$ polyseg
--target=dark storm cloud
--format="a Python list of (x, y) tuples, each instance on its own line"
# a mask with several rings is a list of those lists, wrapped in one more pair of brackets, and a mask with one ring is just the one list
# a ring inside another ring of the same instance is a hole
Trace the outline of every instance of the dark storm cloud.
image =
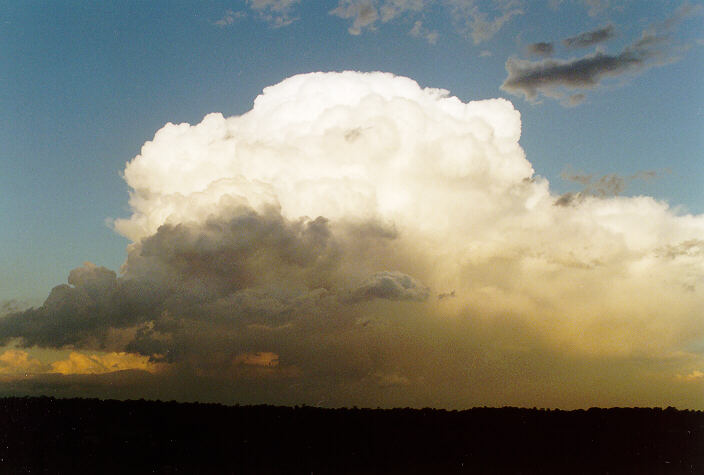
[[(584, 96), (565, 97), (564, 89), (571, 90), (592, 89), (600, 85), (604, 79), (642, 71), (649, 68), (670, 63), (678, 60), (678, 54), (684, 47), (675, 45), (670, 34), (679, 21), (701, 10), (686, 4), (679, 8), (667, 19), (644, 30), (640, 37), (627, 46), (620, 53), (610, 54), (600, 51), (582, 57), (565, 60), (559, 59), (546, 59), (538, 61), (523, 60), (513, 57), (508, 58), (505, 65), (508, 75), (500, 89), (516, 95), (523, 95), (528, 101), (534, 101), (541, 95), (562, 100), (565, 105), (575, 105), (583, 100)], [(574, 48), (606, 40), (611, 32), (607, 27), (566, 39)]]
[(0, 342), (6, 344), (11, 338), (21, 338), (24, 346), (37, 346), (58, 348), (70, 345), (91, 345), (102, 346), (105, 342), (110, 328), (124, 328), (132, 326), (153, 317), (155, 305), (159, 300), (152, 285), (146, 282), (142, 283), (117, 279), (113, 271), (87, 263), (83, 267), (72, 270), (68, 280), (70, 285), (64, 284), (54, 287), (42, 306), (9, 314), (0, 320)]
[(554, 51), (554, 45), (549, 42), (539, 42), (530, 44), (525, 48), (528, 54), (539, 56), (551, 56)]
[(294, 361), (314, 366), (315, 355), (306, 353), (316, 345), (283, 344), (283, 340), (303, 342), (324, 334), (332, 334), (354, 325), (354, 316), (345, 309), (346, 303), (368, 301), (375, 299), (421, 301), (427, 298), (429, 290), (411, 277), (399, 271), (372, 272), (386, 243), (396, 240), (397, 230), (374, 221), (339, 225), (335, 234), (326, 218), (287, 220), (275, 208), (260, 214), (247, 207), (238, 207), (210, 218), (203, 223), (163, 224), (157, 232), (132, 246), (121, 278), (111, 270), (88, 263), (70, 272), (68, 283), (55, 287), (41, 307), (12, 312), (0, 319), (0, 342), (5, 344), (16, 337), (22, 346), (57, 348), (66, 347), (130, 352), (150, 357), (154, 361), (210, 368), (214, 357), (219, 362), (212, 371), (229, 371), (237, 355), (248, 352), (272, 351), (285, 354), (280, 370), (286, 371), (286, 362)]
[(429, 290), (415, 279), (408, 275), (398, 272), (393, 272), (385, 271), (376, 273), (372, 276), (351, 294), (350, 300), (354, 302), (373, 299), (377, 298), (391, 300), (410, 300), (421, 301), (426, 300), (429, 294)]
[(512, 94), (521, 94), (529, 100), (536, 100), (539, 93), (549, 96), (556, 96), (560, 95), (557, 89), (561, 87), (569, 89), (582, 89), (595, 87), (606, 77), (617, 76), (644, 68), (649, 60), (653, 57), (648, 51), (630, 48), (616, 55), (611, 55), (600, 52), (577, 59), (571, 60), (547, 60), (535, 62), (509, 58), (506, 63), (506, 68), (508, 76), (500, 88)]
[(562, 40), (562, 44), (569, 49), (585, 48), (608, 40), (614, 37), (615, 33), (614, 25), (610, 25), (590, 31), (581, 33), (577, 35)]

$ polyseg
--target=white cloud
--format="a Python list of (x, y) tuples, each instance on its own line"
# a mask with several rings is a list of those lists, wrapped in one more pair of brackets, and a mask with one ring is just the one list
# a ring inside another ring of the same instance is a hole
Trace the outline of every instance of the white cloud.
[[(222, 206), (228, 196), (241, 196), (256, 210), (275, 205), (286, 218), (325, 216), (334, 230), (340, 221), (394, 223), (398, 233), (394, 248), (411, 252), (420, 262), (434, 262), (431, 268), (421, 270), (413, 266), (376, 268), (376, 272), (401, 270), (431, 288), (457, 290), (456, 302), (462, 301), (483, 312), (514, 311), (541, 326), (552, 320), (554, 338), (568, 338), (574, 345), (622, 351), (644, 340), (644, 332), (611, 332), (623, 339), (571, 339), (571, 322), (579, 321), (596, 331), (613, 314), (633, 323), (654, 319), (649, 328), (660, 328), (656, 313), (668, 314), (669, 335), (693, 326), (690, 310), (703, 298), (695, 261), (669, 261), (656, 257), (658, 249), (697, 238), (704, 229), (703, 217), (677, 217), (665, 204), (646, 197), (587, 197), (576, 206), (558, 207), (546, 181), (535, 175), (519, 144), (520, 118), (509, 102), (500, 99), (464, 103), (440, 90), (422, 89), (410, 79), (381, 74), (346, 73), (297, 75), (263, 92), (247, 115), (226, 119), (214, 113), (197, 125), (166, 125), (127, 167), (124, 176), (134, 191), (131, 202), (135, 214), (128, 220), (117, 220), (117, 229), (135, 241), (155, 233), (162, 223), (199, 222)], [(627, 299), (633, 292), (661, 298), (663, 309), (650, 298)], [(649, 278), (655, 272), (670, 283), (666, 286)], [(659, 334), (659, 342), (673, 341)], [(598, 304), (591, 296), (599, 293)]]

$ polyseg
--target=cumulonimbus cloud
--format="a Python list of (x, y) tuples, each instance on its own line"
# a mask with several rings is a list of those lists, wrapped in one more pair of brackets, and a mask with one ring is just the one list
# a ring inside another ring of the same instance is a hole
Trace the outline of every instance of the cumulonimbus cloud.
[[(155, 374), (135, 379), (145, 394), (153, 394), (148, 378), (159, 378), (159, 388), (182, 388), (181, 380), (194, 382), (184, 397), (248, 400), (287, 403), (325, 399), (332, 405), (434, 405), (458, 407), (486, 402), (498, 404), (573, 406), (586, 398), (593, 404), (647, 404), (662, 396), (663, 380), (677, 387), (675, 400), (695, 406), (699, 379), (676, 378), (704, 368), (704, 357), (693, 347), (704, 338), (699, 309), (704, 308), (704, 258), (698, 243), (704, 233), (704, 216), (679, 215), (666, 204), (648, 197), (590, 196), (560, 207), (546, 180), (535, 174), (520, 145), (521, 117), (508, 100), (463, 101), (440, 89), (422, 88), (414, 80), (385, 73), (344, 72), (300, 74), (267, 88), (242, 116), (207, 115), (200, 124), (166, 124), (125, 167), (124, 178), (130, 188), (131, 216), (115, 221), (115, 229), (131, 241), (121, 274), (90, 263), (71, 272), (68, 284), (57, 286), (41, 307), (10, 312), (0, 319), (0, 341), (28, 347), (69, 348), (85, 354), (121, 354), (120, 364), (139, 362)], [(634, 387), (630, 400), (613, 388), (626, 381)], [(13, 353), (7, 357), (21, 366), (34, 363)]]

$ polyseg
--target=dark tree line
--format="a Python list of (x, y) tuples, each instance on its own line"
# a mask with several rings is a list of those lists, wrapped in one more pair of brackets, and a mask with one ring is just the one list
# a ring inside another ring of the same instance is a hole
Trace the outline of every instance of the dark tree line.
[(569, 411), (511, 408), (478, 408), (462, 411), (426, 409), (326, 409), (310, 407), (228, 406), (213, 404), (82, 399), (39, 398), (0, 398), (0, 474), (9, 473), (194, 473), (198, 474), (341, 473), (356, 474), (377, 473), (430, 474), (453, 473), (649, 473), (704, 474), (704, 412), (667, 409), (618, 408)]

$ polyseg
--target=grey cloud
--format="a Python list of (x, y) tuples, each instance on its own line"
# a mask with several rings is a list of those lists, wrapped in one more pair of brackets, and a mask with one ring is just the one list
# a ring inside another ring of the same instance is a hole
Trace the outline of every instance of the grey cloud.
[[(153, 361), (173, 363), (182, 368), (211, 368), (210, 358), (216, 353), (222, 361), (222, 372), (233, 371), (227, 363), (243, 352), (274, 352), (282, 358), (280, 371), (292, 371), (292, 364), (319, 366), (309, 341), (326, 334), (335, 341), (336, 334), (354, 326), (360, 312), (350, 310), (344, 300), (351, 295), (358, 301), (378, 298), (392, 300), (424, 300), (429, 292), (414, 279), (399, 272), (377, 273), (359, 289), (346, 284), (370, 272), (399, 234), (393, 226), (374, 221), (340, 223), (333, 227), (326, 218), (287, 220), (275, 208), (259, 214), (246, 206), (223, 211), (200, 224), (188, 223), (161, 226), (156, 233), (131, 246), (121, 276), (108, 269), (87, 263), (69, 273), (68, 284), (56, 286), (41, 307), (12, 312), (0, 318), (0, 344), (17, 338), (21, 346), (123, 351), (149, 356)], [(339, 362), (357, 368), (359, 362)]]
[(586, 95), (582, 93), (576, 93), (578, 94), (574, 94), (570, 95), (567, 101), (567, 106), (572, 107), (580, 104), (586, 100)]
[(420, 11), (430, 3), (429, 0), (386, 0), (382, 6), (381, 4), (380, 11), (382, 22), (386, 22), (391, 20), (408, 11)]
[(583, 186), (582, 190), (578, 192), (569, 192), (562, 195), (553, 203), (558, 206), (567, 206), (578, 203), (588, 196), (596, 196), (601, 198), (620, 195), (627, 188), (628, 184), (635, 180), (651, 180), (656, 177), (656, 172), (652, 171), (642, 171), (629, 176), (623, 176), (616, 174), (608, 174), (598, 177), (589, 174), (571, 173), (563, 172), (561, 176), (563, 179), (577, 183)]
[(460, 31), (470, 36), (475, 44), (479, 44), (492, 38), (512, 17), (524, 14), (522, 7), (523, 2), (518, 0), (497, 0), (490, 3), (494, 11), (493, 16), (485, 10), (479, 6), (479, 2), (475, 0), (449, 0), (448, 4), (450, 8), (451, 14)]
[(595, 30), (582, 33), (562, 40), (562, 44), (569, 49), (585, 48), (608, 40), (614, 37), (615, 31), (614, 26), (610, 24), (606, 26)]
[(301, 2), (298, 0), (246, 0), (249, 7), (263, 19), (275, 27), (287, 26), (293, 22), (298, 18), (292, 16), (294, 7)]
[(574, 204), (579, 203), (583, 199), (583, 195), (580, 193), (571, 192), (567, 192), (559, 196), (557, 200), (553, 204), (556, 206), (561, 206), (565, 207)]
[(15, 299), (6, 300), (0, 301), (0, 316), (11, 313), (19, 312), (19, 311), (27, 308), (31, 305), (28, 305), (23, 302), (19, 301)]
[[(492, 38), (512, 17), (523, 14), (523, 0), (494, 0), (482, 6), (480, 0), (447, 0), (441, 4), (447, 7), (454, 23), (461, 34), (471, 37), (474, 43), (478, 44)], [(347, 29), (351, 35), (359, 35), (366, 29), (374, 29), (377, 22), (386, 23), (404, 15), (411, 15), (421, 12), (434, 2), (429, 0), (339, 0), (337, 6), (328, 13), (341, 18), (352, 20), (352, 25)], [(413, 36), (424, 38), (433, 45), (440, 35), (435, 31), (427, 29), (421, 20), (417, 20), (409, 32)]]
[(348, 30), (350, 34), (355, 35), (361, 34), (362, 30), (367, 27), (371, 27), (379, 18), (379, 13), (374, 3), (370, 0), (340, 0), (338, 6), (329, 13), (344, 19), (353, 19), (353, 23)]
[(240, 11), (227, 10), (223, 16), (223, 17), (218, 20), (214, 22), (214, 25), (221, 27), (227, 27), (233, 25), (236, 21), (245, 17), (246, 15), (244, 12)]
[[(608, 54), (601, 51), (571, 60), (547, 59), (540, 61), (523, 60), (512, 57), (508, 58), (505, 65), (508, 75), (500, 89), (516, 95), (523, 95), (528, 101), (536, 101), (539, 94), (553, 98), (563, 100), (566, 105), (574, 105), (574, 101), (564, 101), (563, 89), (592, 89), (600, 85), (604, 79), (642, 71), (651, 67), (663, 65), (677, 60), (677, 49), (673, 44), (670, 37), (670, 31), (678, 22), (694, 11), (693, 9), (678, 9), (670, 18), (645, 30), (640, 38), (628, 45), (619, 54)], [(579, 103), (584, 97), (578, 95)]]
[(557, 88), (564, 87), (570, 89), (592, 88), (598, 85), (604, 77), (616, 76), (643, 68), (650, 55), (628, 50), (616, 55), (610, 55), (603, 53), (598, 53), (573, 60), (546, 60), (538, 62), (534, 62), (510, 58), (506, 62), (506, 68), (508, 76), (500, 88), (512, 94), (520, 94), (532, 101), (536, 100), (539, 93), (552, 97), (562, 97)]
[(582, 0), (583, 4), (588, 7), (588, 16), (594, 17), (606, 11), (610, 8), (611, 4), (610, 0)]
[(442, 293), (438, 294), (437, 298), (440, 300), (448, 298), (452, 298), (456, 297), (456, 292), (457, 291), (453, 290), (450, 292)]
[(64, 284), (54, 287), (42, 306), (8, 314), (0, 320), (0, 342), (6, 344), (11, 338), (20, 338), (23, 346), (36, 346), (59, 348), (70, 345), (83, 346), (104, 347), (110, 330), (127, 328), (156, 317), (159, 308), (158, 304), (163, 298), (151, 282), (138, 282), (117, 278), (113, 271), (87, 263), (82, 268), (74, 269), (69, 276), (70, 285)]
[[(359, 35), (365, 28), (370, 29), (374, 29), (374, 24), (378, 21), (385, 23), (390, 21), (408, 12), (418, 12), (424, 9), (430, 2), (429, 0), (386, 0), (381, 4), (375, 0), (339, 0), (337, 7), (329, 13), (344, 19), (352, 19), (352, 24), (348, 30), (351, 35)], [(431, 43), (434, 43), (437, 39), (437, 33), (426, 29), (422, 29), (420, 25), (411, 29), (412, 35), (423, 37)]]
[(280, 274), (314, 266), (330, 256), (326, 252), (330, 234), (325, 218), (288, 222), (275, 211), (263, 214), (244, 209), (225, 219), (217, 218), (209, 219), (203, 226), (184, 224), (161, 226), (157, 233), (142, 241), (138, 247), (129, 253), (126, 269), (127, 275), (136, 276), (150, 280), (167, 283), (171, 288), (180, 290), (179, 295), (190, 293), (192, 297), (204, 300), (225, 295), (235, 291), (257, 285)]
[(530, 54), (540, 56), (551, 56), (554, 51), (554, 45), (549, 42), (539, 42), (530, 44), (526, 47), (526, 51)]
[(657, 255), (665, 258), (673, 259), (684, 256), (704, 256), (704, 240), (700, 239), (693, 239), (681, 242), (675, 245), (668, 245), (658, 250)]
[(581, 184), (585, 187), (584, 192), (601, 197), (619, 195), (625, 189), (627, 179), (617, 174), (610, 174), (604, 175), (596, 179), (591, 175), (582, 175), (578, 174), (572, 175), (563, 174), (562, 175), (563, 179), (569, 180)]
[(422, 22), (420, 21), (416, 21), (413, 27), (409, 32), (411, 36), (423, 38), (431, 44), (436, 44), (439, 35), (436, 31), (432, 31), (423, 26)]
[(400, 301), (404, 300), (423, 301), (427, 299), (429, 295), (429, 289), (410, 276), (400, 272), (394, 271), (382, 271), (374, 274), (358, 288), (353, 291), (349, 299), (350, 301), (355, 302), (370, 300), (375, 298)]

